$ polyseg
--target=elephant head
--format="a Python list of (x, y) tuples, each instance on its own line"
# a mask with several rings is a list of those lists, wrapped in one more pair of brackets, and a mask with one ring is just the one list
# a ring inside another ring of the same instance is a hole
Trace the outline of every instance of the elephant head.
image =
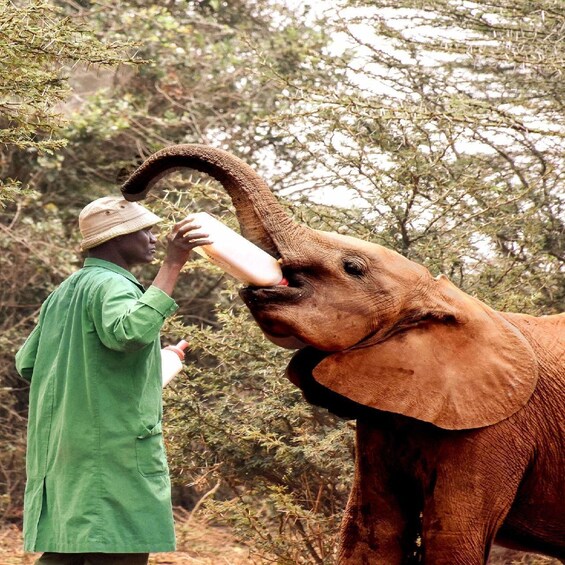
[(458, 289), (444, 276), (433, 278), (427, 269), (382, 246), (344, 235), (311, 229), (294, 221), (286, 212), (263, 180), (251, 167), (227, 152), (206, 146), (188, 144), (169, 147), (152, 155), (125, 182), (121, 190), (127, 200), (141, 200), (159, 178), (173, 169), (192, 168), (210, 175), (220, 182), (231, 197), (243, 235), (282, 261), (283, 274), (290, 284), (263, 288), (245, 287), (239, 293), (262, 330), (275, 343), (305, 345), (294, 356), (287, 371), (288, 377), (305, 391), (312, 379), (320, 390), (329, 389), (336, 398), (348, 399), (349, 403), (412, 417), (448, 429), (467, 429), (489, 425), (505, 419), (520, 409), (532, 394), (537, 378), (536, 361), (528, 342), (504, 316)]

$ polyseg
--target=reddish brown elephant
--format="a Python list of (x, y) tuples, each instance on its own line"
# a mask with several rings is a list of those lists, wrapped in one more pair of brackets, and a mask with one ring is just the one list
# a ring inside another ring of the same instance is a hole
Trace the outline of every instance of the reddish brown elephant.
[(126, 199), (142, 199), (156, 180), (171, 169), (187, 167), (203, 171), (221, 182), (232, 198), (243, 235), (282, 261), (283, 272), (290, 285), (265, 288), (244, 288), (240, 294), (263, 331), (274, 343), (299, 348), (288, 368), (288, 377), (302, 389), (307, 400), (357, 421), (357, 449), (355, 478), (342, 526), (340, 563), (398, 565), (414, 562), (438, 565), (477, 565), (486, 563), (492, 542), (565, 558), (565, 315), (538, 317), (496, 311), (455, 287), (443, 276), (434, 279), (427, 269), (384, 247), (349, 237), (310, 229), (291, 220), (264, 182), (248, 165), (226, 152), (199, 145), (179, 145), (157, 152), (135, 171), (122, 188)]

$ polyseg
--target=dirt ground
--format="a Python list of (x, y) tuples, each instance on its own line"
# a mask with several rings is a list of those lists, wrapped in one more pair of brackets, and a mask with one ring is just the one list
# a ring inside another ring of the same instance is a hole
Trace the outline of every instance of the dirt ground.
[[(218, 527), (196, 520), (190, 521), (188, 516), (176, 516), (177, 530), (177, 543), (178, 551), (171, 553), (152, 554), (149, 561), (150, 565), (258, 565), (258, 562), (252, 559), (247, 548), (237, 543), (226, 528)], [(40, 554), (24, 553), (22, 549), (22, 537), (20, 529), (15, 526), (11, 526), (0, 530), (0, 565), (32, 565)]]
[[(211, 525), (198, 520), (189, 520), (188, 514), (176, 518), (178, 551), (173, 553), (152, 554), (150, 558), (149, 565), (261, 565), (261, 561), (251, 558), (247, 548), (237, 543), (226, 528)], [(32, 565), (40, 554), (23, 553), (22, 548), (22, 538), (20, 529), (15, 526), (11, 526), (0, 530), (0, 565)], [(489, 561), (489, 565), (559, 565), (559, 561), (536, 555), (515, 552), (494, 546)]]

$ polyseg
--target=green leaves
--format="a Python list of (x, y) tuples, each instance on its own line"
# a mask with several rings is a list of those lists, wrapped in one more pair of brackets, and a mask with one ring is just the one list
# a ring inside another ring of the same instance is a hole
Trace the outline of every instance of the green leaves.
[(126, 44), (108, 45), (97, 39), (95, 35), (78, 17), (65, 14), (62, 9), (45, 0), (35, 0), (17, 3), (6, 0), (0, 0), (0, 51), (1, 55), (0, 74), (0, 119), (4, 124), (0, 144), (16, 146), (22, 148), (34, 148), (40, 151), (53, 151), (65, 145), (66, 141), (62, 137), (57, 138), (64, 117), (56, 106), (70, 95), (69, 74), (71, 70), (65, 65), (78, 63), (112, 65), (130, 61), (125, 51)]

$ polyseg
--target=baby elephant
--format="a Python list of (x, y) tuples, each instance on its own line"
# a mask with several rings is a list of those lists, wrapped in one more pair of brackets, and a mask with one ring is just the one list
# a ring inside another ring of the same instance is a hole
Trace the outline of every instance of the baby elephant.
[(386, 248), (351, 237), (313, 230), (292, 220), (263, 181), (249, 166), (226, 152), (196, 144), (168, 147), (149, 158), (128, 180), (122, 189), (126, 199), (142, 199), (155, 181), (172, 168), (187, 167), (208, 173), (222, 183), (232, 199), (243, 235), (279, 259), (288, 285), (243, 288), (240, 294), (263, 332), (276, 344), (297, 349), (286, 373), (310, 401), (357, 421), (356, 468), (353, 486), (343, 522), (340, 555), (341, 565), (405, 565), (412, 562), (430, 565), (484, 565), (494, 541), (517, 548), (565, 558), (565, 314), (537, 318), (530, 316), (496, 311), (455, 287), (444, 277), (433, 278), (427, 269)]

